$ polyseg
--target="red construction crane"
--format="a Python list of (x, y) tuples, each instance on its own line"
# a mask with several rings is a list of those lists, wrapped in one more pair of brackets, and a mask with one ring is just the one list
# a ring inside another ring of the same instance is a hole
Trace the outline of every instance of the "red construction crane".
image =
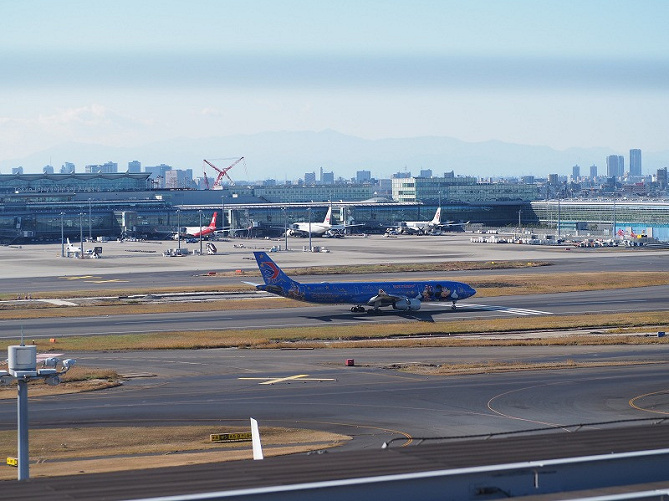
[[(231, 177), (229, 176), (228, 171), (244, 159), (244, 156), (236, 159), (233, 163), (226, 167), (221, 169), (206, 159), (202, 160), (208, 165), (218, 172), (217, 177), (211, 189), (216, 189), (217, 186), (221, 188), (221, 181), (223, 177), (227, 177), (231, 185), (235, 184)], [(208, 180), (204, 166), (203, 167), (203, 175), (205, 183), (206, 189), (210, 189)]]

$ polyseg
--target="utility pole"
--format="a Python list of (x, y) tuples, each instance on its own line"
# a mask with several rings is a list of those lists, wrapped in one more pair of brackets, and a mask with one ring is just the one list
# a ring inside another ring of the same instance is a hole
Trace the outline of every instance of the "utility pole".
[(80, 258), (83, 259), (84, 255), (83, 233), (83, 228), (82, 221), (83, 213), (81, 212), (79, 213), (80, 225), (80, 246), (81, 250), (80, 254)]
[[(38, 379), (42, 379), (50, 386), (58, 385), (61, 381), (60, 376), (69, 370), (76, 361), (71, 359), (61, 360), (54, 357), (49, 358), (43, 361), (43, 368), (37, 370), (36, 345), (25, 346), (22, 337), (21, 344), (8, 347), (8, 370), (0, 370), (0, 386), (10, 385), (15, 379), (17, 383), (17, 442), (18, 456), (15, 460), (18, 467), (18, 481), (29, 480), (29, 431), (28, 408), (28, 381)], [(62, 364), (62, 369), (58, 370), (58, 364)]]
[(613, 202), (613, 226), (612, 230), (613, 236), (611, 237), (615, 240), (617, 239), (616, 226), (617, 226), (616, 215), (616, 201), (614, 197)]
[(200, 252), (200, 256), (202, 256), (202, 251), (203, 253), (202, 246), (202, 209), (198, 210), (199, 216), (199, 221), (200, 231), (199, 236)]
[(309, 221), (309, 251), (312, 252), (312, 241), (311, 222), (311, 216), (312, 208), (310, 207), (306, 210), (308, 211)]
[(180, 209), (177, 209), (177, 230), (178, 246), (179, 251), (181, 248), (180, 229)]
[(282, 209), (284, 217), (284, 228), (285, 246), (285, 250), (288, 251), (288, 244), (287, 223), (287, 209), (288, 208), (284, 207)]
[(63, 221), (64, 216), (64, 212), (61, 212), (60, 215), (61, 236), (61, 257), (65, 257), (64, 244), (64, 219)]
[(91, 202), (91, 198), (88, 199), (89, 205), (89, 216), (88, 220), (89, 232), (89, 241), (92, 241), (92, 219)]

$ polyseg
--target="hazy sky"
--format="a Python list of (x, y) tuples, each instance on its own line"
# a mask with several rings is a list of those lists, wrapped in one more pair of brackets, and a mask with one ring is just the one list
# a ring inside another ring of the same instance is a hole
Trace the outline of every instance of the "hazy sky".
[[(365, 138), (448, 136), (467, 141), (497, 140), (557, 148), (602, 146), (626, 153), (631, 147), (651, 151), (669, 149), (669, 4), (666, 0), (594, 1), (493, 0), (489, 1), (261, 0), (219, 1), (119, 0), (0, 0), (0, 160), (17, 159), (66, 141), (122, 146), (180, 137), (205, 137), (266, 131), (330, 129)], [(44, 164), (23, 166), (27, 172), (39, 172)], [(52, 159), (57, 168), (68, 159)]]

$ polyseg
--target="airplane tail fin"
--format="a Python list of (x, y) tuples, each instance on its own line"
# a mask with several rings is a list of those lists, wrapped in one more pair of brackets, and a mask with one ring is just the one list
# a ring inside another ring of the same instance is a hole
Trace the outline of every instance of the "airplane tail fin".
[(269, 256), (266, 252), (254, 252), (255, 257), (261, 274), (265, 283), (264, 290), (278, 294), (285, 295), (292, 289), (300, 285), (296, 281), (287, 276)]
[(329, 207), (324, 220), (324, 224), (329, 225), (331, 224), (332, 218), (332, 208), (331, 206)]
[(216, 227), (217, 212), (215, 210), (214, 212), (211, 221), (209, 225), (209, 228), (215, 229)]
[(431, 223), (435, 225), (439, 225), (441, 222), (441, 207), (438, 207), (438, 208), (435, 214)]

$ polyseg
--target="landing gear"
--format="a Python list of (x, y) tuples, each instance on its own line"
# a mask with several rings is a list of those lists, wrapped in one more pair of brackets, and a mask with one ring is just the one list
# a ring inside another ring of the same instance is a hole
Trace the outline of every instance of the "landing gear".
[(453, 310), (456, 310), (456, 302), (454, 301), (453, 300), (452, 305), (451, 309)]
[(366, 310), (363, 306), (359, 305), (356, 306), (352, 307), (351, 307), (350, 311), (356, 313), (361, 313), (366, 311)]

